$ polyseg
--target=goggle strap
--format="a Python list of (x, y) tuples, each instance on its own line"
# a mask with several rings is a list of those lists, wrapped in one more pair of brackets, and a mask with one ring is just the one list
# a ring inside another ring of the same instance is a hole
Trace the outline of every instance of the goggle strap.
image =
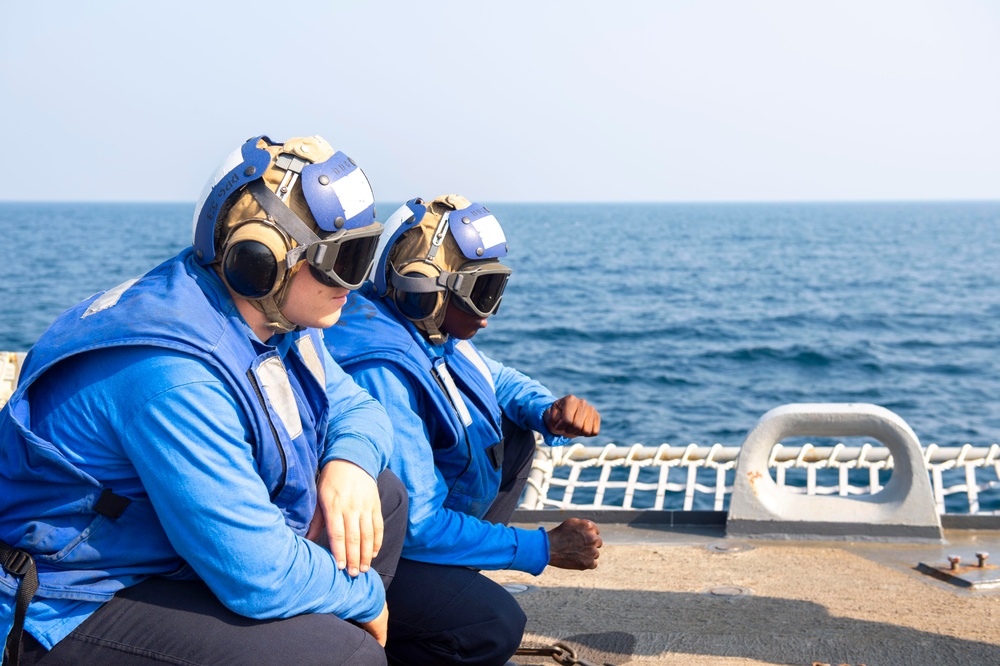
[(266, 185), (261, 178), (247, 185), (248, 190), (256, 201), (278, 226), (291, 236), (300, 246), (307, 246), (321, 239), (289, 208)]
[(293, 266), (299, 262), (303, 257), (309, 246), (298, 245), (286, 253), (286, 265)]
[[(395, 267), (390, 265), (390, 280), (396, 288), (409, 293), (433, 293), (447, 290), (461, 296), (466, 296), (472, 291), (472, 287), (480, 275), (484, 276), (494, 272), (507, 273), (507, 271), (493, 271), (470, 275), (469, 273), (443, 271), (436, 277), (423, 276), (417, 277), (404, 276), (397, 271)], [(468, 290), (463, 288), (464, 285), (471, 280)]]
[(390, 266), (390, 280), (394, 287), (399, 290), (408, 293), (426, 294), (445, 291), (448, 287), (447, 281), (449, 276), (454, 274), (443, 272), (435, 278), (427, 276), (413, 277), (401, 275), (394, 266)]

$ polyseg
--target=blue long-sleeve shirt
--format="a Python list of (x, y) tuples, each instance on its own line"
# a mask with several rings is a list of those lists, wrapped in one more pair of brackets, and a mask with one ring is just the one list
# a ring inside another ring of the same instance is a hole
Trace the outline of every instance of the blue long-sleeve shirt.
[[(432, 443), (437, 435), (434, 421), (423, 417), (428, 411), (423, 404), (423, 391), (398, 366), (380, 361), (363, 361), (350, 367), (355, 380), (385, 406), (392, 421), (397, 443), (390, 460), (390, 469), (406, 484), (410, 500), (409, 524), (403, 552), (403, 557), (423, 561), (466, 566), (489, 570), (513, 569), (539, 574), (549, 562), (548, 536), (543, 529), (531, 530), (494, 524), (464, 513), (444, 508), (443, 503), (448, 494), (448, 486), (434, 464)], [(569, 440), (551, 435), (544, 424), (543, 413), (555, 400), (554, 396), (540, 383), (513, 369), (504, 366), (480, 353), (495, 383), (497, 402), (506, 416), (519, 425), (541, 433), (548, 445), (563, 445)], [(431, 349), (446, 357), (455, 353), (456, 340), (450, 340)]]
[[(190, 356), (153, 347), (120, 347), (77, 355), (41, 377), (31, 389), (33, 431), (60, 447), (81, 469), (130, 498), (148, 495), (173, 552), (164, 552), (162, 557), (177, 560), (177, 577), (201, 577), (225, 606), (242, 615), (259, 619), (287, 617), (307, 613), (329, 613), (363, 622), (376, 618), (384, 606), (384, 588), (374, 570), (354, 578), (337, 568), (331, 552), (295, 534), (287, 525), (255, 469), (250, 425), (227, 381), (208, 365)], [(383, 408), (345, 374), (322, 348), (331, 411), (320, 464), (336, 459), (351, 461), (374, 477), (388, 465), (393, 430)], [(83, 622), (101, 603), (37, 597), (30, 606), (25, 628), (49, 648)], [(13, 616), (12, 599), (0, 596), (0, 620), (7, 633)], [(284, 357), (290, 342), (277, 335), (271, 341)]]

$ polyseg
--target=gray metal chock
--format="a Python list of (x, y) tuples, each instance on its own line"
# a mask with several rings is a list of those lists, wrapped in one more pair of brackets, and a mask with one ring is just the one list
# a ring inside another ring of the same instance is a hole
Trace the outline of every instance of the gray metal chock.
[[(785, 404), (767, 412), (744, 440), (739, 456), (726, 527), (727, 535), (776, 538), (817, 538), (876, 540), (943, 540), (943, 534), (924, 460), (917, 437), (903, 419), (883, 407), (864, 403)], [(823, 437), (870, 437), (885, 445), (894, 459), (890, 480), (878, 493), (860, 496), (810, 496), (779, 487), (770, 475), (768, 464), (772, 446), (784, 439), (798, 436)]]

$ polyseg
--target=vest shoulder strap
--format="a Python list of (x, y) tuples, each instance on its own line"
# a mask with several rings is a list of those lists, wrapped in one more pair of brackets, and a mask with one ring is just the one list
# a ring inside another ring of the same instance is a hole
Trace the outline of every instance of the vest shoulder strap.
[(4, 570), (10, 575), (19, 579), (16, 595), (15, 610), (12, 627), (8, 635), (4, 650), (4, 663), (14, 666), (18, 666), (22, 649), (23, 627), (28, 606), (38, 588), (37, 570), (33, 559), (27, 552), (15, 548), (0, 540), (0, 561)]

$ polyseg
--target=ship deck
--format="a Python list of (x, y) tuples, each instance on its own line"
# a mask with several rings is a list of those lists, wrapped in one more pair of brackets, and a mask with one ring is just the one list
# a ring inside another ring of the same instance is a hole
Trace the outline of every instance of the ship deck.
[[(975, 553), (992, 552), (1000, 562), (1000, 517), (945, 521), (945, 542), (896, 542), (784, 540), (726, 538), (723, 514), (687, 512), (694, 524), (674, 525), (680, 512), (625, 513), (627, 523), (609, 516), (615, 512), (594, 512), (604, 541), (598, 569), (580, 572), (549, 568), (538, 577), (515, 571), (486, 572), (489, 577), (510, 589), (529, 617), (523, 646), (549, 647), (560, 641), (575, 651), (577, 658), (597, 664), (683, 664), (687, 665), (812, 664), (888, 665), (1000, 664), (1000, 570), (989, 560), (979, 569)], [(517, 526), (553, 528), (563, 518), (560, 511), (522, 512), (514, 516)], [(551, 656), (514, 656), (515, 664), (549, 665), (557, 663)], [(918, 570), (922, 563), (933, 570), (948, 569), (944, 577), (976, 585), (967, 588)], [(962, 558), (954, 577), (946, 558), (955, 555)]]

